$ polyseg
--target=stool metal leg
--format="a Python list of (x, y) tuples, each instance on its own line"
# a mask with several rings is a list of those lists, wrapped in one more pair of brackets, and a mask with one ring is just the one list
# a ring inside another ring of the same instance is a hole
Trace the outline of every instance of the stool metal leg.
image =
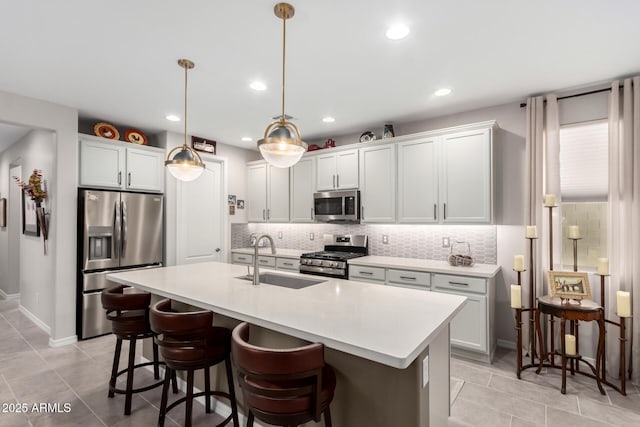
[(125, 395), (125, 415), (129, 415), (131, 414), (133, 382), (134, 377), (135, 359), (136, 339), (134, 338), (130, 340), (129, 351), (126, 392)]
[(159, 363), (158, 348), (157, 344), (153, 338), (152, 340), (153, 355), (154, 367), (154, 379), (157, 379), (156, 380), (160, 378), (159, 369)]
[(238, 416), (238, 412), (233, 377), (231, 360), (228, 355), (225, 359), (225, 365), (228, 384), (230, 399), (230, 403), (232, 411), (232, 416), (234, 427), (240, 427)]
[(187, 392), (185, 404), (186, 404), (185, 423), (185, 427), (191, 427), (192, 423), (193, 401), (193, 392), (194, 372), (193, 368), (187, 371)]
[(205, 369), (204, 367), (205, 377), (205, 384), (204, 386), (206, 394), (205, 395), (205, 405), (206, 413), (211, 413), (211, 398), (210, 391), (211, 393), (210, 378), (210, 367), (206, 367)]
[(332, 423), (330, 411), (329, 406), (328, 405), (326, 409), (324, 412), (325, 427), (332, 427)]
[[(173, 370), (166, 366), (165, 372), (165, 376), (162, 393), (158, 424), (159, 427), (163, 427), (165, 418), (168, 398), (168, 394), (169, 384), (172, 378), (175, 378), (176, 372)], [(174, 384), (175, 387), (175, 381)]]
[(108, 396), (109, 398), (113, 398), (115, 394), (116, 379), (119, 365), (119, 361), (121, 353), (122, 343), (122, 338), (117, 338), (112, 370), (111, 379), (110, 377)]

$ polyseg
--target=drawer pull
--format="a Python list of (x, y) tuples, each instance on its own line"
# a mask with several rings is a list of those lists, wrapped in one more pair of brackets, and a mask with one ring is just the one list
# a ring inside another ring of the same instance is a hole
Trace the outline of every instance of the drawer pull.
[(246, 257), (237, 257), (238, 260), (244, 260), (242, 261), (246, 260)]
[(402, 276), (400, 276), (400, 279), (407, 280), (416, 280), (416, 277)]
[(288, 266), (293, 266), (293, 263), (287, 262), (283, 262), (283, 265)]
[(270, 262), (267, 260), (259, 260), (259, 262), (264, 264)]
[(359, 271), (359, 274), (368, 275), (373, 275), (373, 273), (372, 272), (364, 271)]
[(449, 281), (448, 283), (452, 285), (461, 286), (469, 286), (469, 284), (468, 283), (458, 282)]

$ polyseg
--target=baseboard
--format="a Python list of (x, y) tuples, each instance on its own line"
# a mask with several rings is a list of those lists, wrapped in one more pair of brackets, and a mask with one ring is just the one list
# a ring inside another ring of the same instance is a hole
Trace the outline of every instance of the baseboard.
[(57, 339), (50, 338), (49, 341), (49, 346), (52, 347), (59, 347), (75, 343), (78, 341), (76, 335), (73, 335), (68, 337)]
[(22, 305), (20, 303), (19, 308), (20, 312), (30, 319), (33, 322), (41, 329), (49, 335), (51, 334), (50, 327), (41, 320)]
[(20, 293), (11, 294), (7, 294), (4, 290), (0, 289), (0, 298), (1, 298), (8, 301), (11, 300), (16, 300), (20, 298)]
[[(212, 396), (212, 411), (221, 416), (226, 418), (232, 413), (230, 405), (225, 401), (219, 400), (214, 396)], [(186, 394), (186, 381), (178, 376), (177, 381), (178, 389)], [(238, 408), (239, 425), (246, 425), (246, 416), (242, 413), (241, 408)], [(205, 407), (205, 398), (202, 396), (193, 399)], [(258, 420), (254, 420), (254, 426), (259, 427), (269, 427), (259, 423)], [(148, 372), (153, 373), (153, 365), (149, 365), (144, 367)], [(141, 357), (142, 364), (143, 363), (153, 362), (145, 357)], [(161, 378), (164, 378), (164, 367), (160, 365)], [(198, 387), (194, 387), (194, 394), (202, 392)], [(236, 390), (236, 396), (240, 391)]]
[(511, 350), (516, 350), (516, 343), (512, 341), (502, 340), (503, 339), (498, 339), (497, 342), (497, 346), (503, 348)]

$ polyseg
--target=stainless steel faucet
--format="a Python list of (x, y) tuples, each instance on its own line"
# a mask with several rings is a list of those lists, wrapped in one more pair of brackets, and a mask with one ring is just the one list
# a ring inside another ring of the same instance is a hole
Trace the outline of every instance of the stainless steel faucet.
[(254, 249), (254, 257), (253, 261), (254, 265), (253, 278), (253, 285), (259, 285), (259, 273), (258, 254), (259, 244), (262, 239), (266, 238), (270, 243), (272, 254), (276, 255), (276, 250), (273, 238), (269, 235), (261, 235), (256, 238)]

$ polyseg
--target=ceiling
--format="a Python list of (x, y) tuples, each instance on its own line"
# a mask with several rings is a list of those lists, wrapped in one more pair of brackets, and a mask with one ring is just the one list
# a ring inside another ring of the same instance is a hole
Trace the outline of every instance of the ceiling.
[[(633, 0), (606, 1), (602, 0), (540, 0), (533, 2), (506, 0), (461, 0), (451, 1), (399, 0), (319, 1), (293, 0), (296, 16), (287, 23), (286, 114), (293, 115), (305, 140), (361, 131), (388, 122), (398, 123), (522, 100), (528, 95), (585, 86), (640, 72), (640, 59), (636, 46), (640, 36), (640, 2)], [(96, 2), (81, 0), (20, 0), (0, 4), (0, 89), (77, 108), (81, 117), (136, 127), (148, 132), (183, 131), (183, 124), (166, 121), (166, 114), (184, 114), (183, 70), (175, 62), (184, 56), (197, 64), (189, 75), (189, 133), (246, 148), (255, 148), (255, 142), (241, 142), (243, 136), (259, 139), (273, 116), (280, 114), (282, 21), (273, 15), (274, 0), (213, 1), (209, 0), (115, 0)], [(412, 29), (407, 39), (393, 41), (385, 38), (386, 27), (400, 21)], [(248, 85), (256, 78), (267, 83), (267, 91), (255, 92)], [(448, 97), (434, 97), (433, 92), (443, 86), (453, 89)], [(335, 117), (335, 123), (322, 123), (323, 116)]]

